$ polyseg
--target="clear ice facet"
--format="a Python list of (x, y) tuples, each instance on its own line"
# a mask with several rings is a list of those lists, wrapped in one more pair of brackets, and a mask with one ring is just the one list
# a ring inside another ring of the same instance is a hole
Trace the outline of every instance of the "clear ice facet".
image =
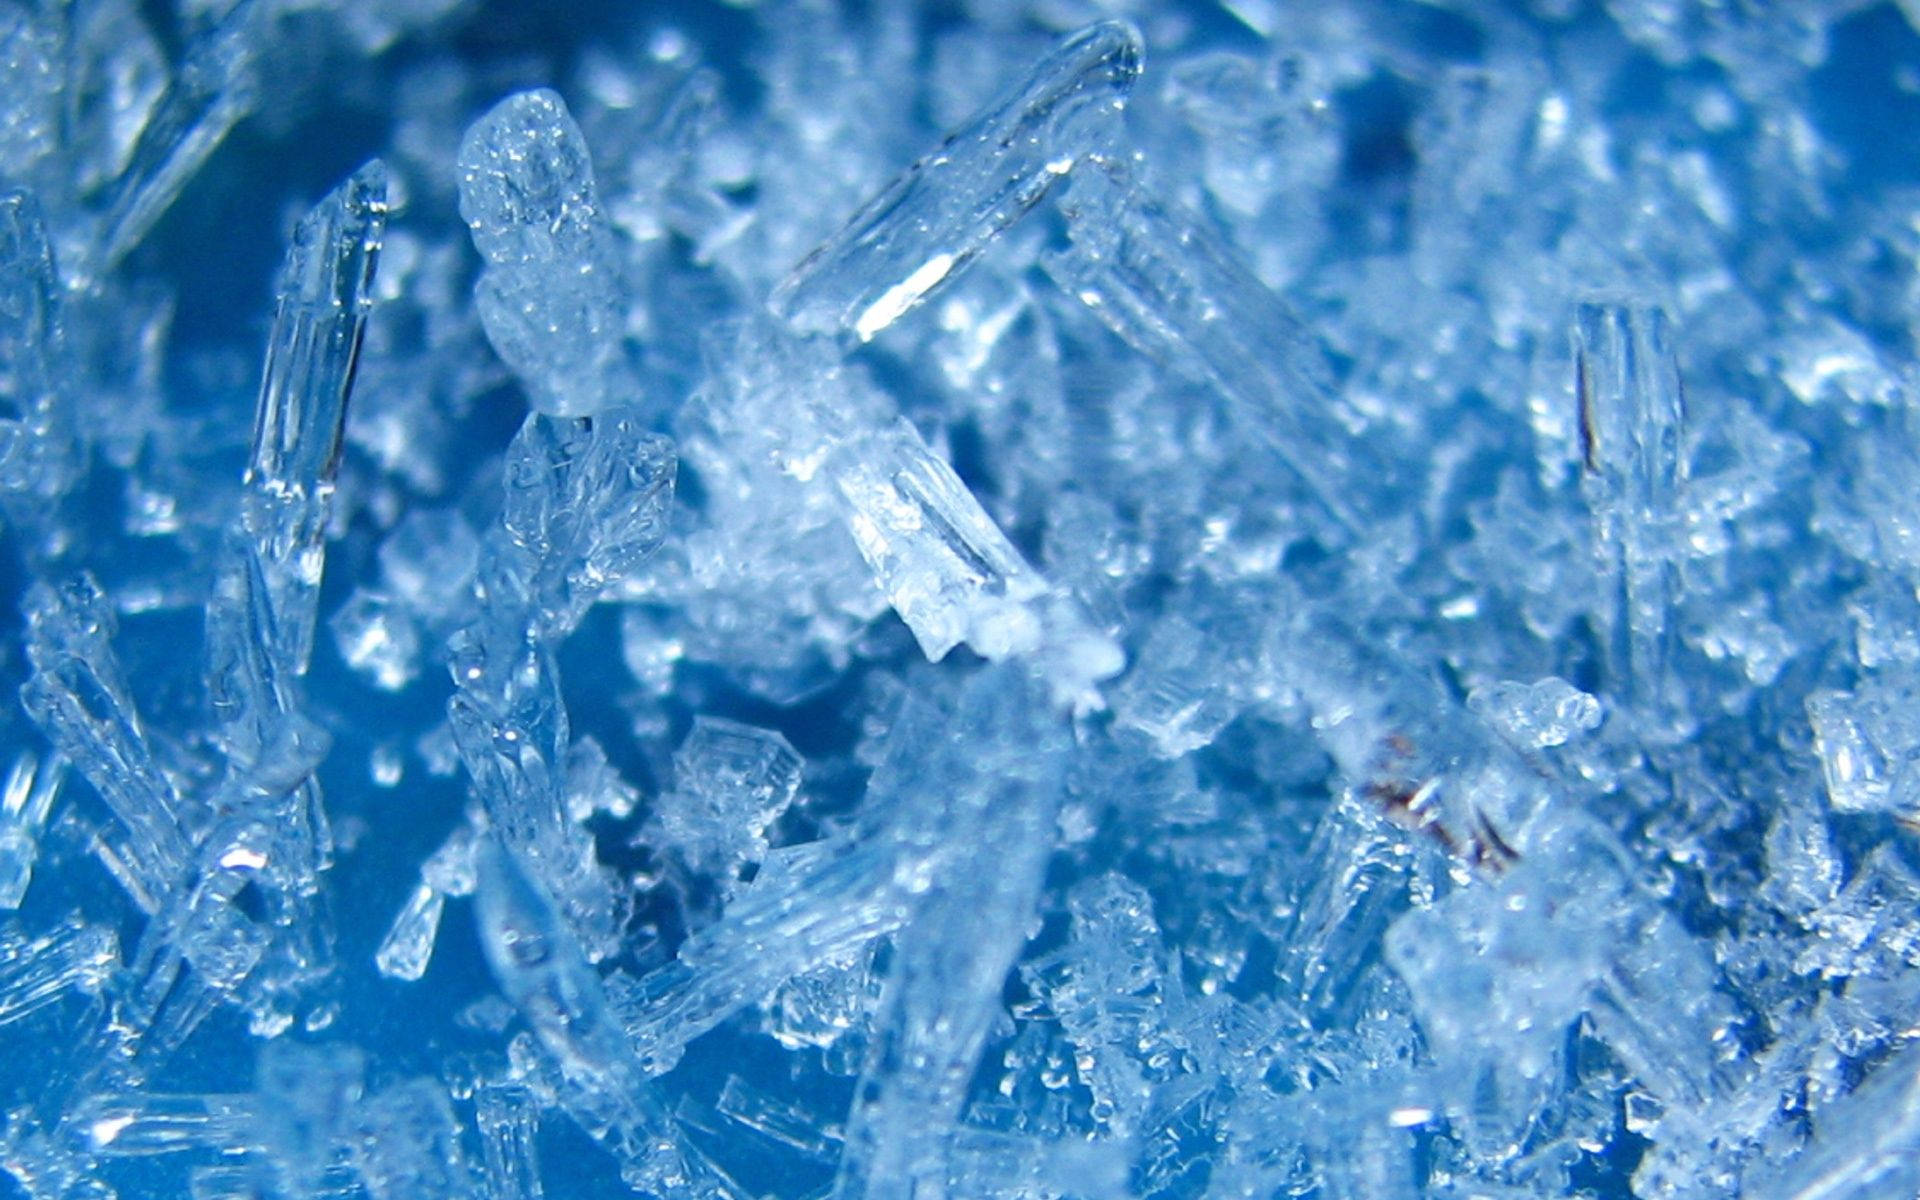
[(1139, 33), (1121, 22), (1102, 22), (1074, 34), (1036, 67), (1020, 87), (952, 131), (939, 148), (918, 161), (789, 274), (772, 296), (772, 308), (804, 333), (848, 333), (863, 341), (872, 338), (976, 258), (992, 240), (1030, 210), (1083, 158), (1111, 150), (1118, 140), (1121, 113), (1143, 61)]

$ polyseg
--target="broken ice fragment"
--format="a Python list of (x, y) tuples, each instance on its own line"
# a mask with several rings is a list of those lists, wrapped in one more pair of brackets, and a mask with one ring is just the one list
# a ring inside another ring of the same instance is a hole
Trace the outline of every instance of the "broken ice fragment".
[(1863, 679), (1851, 693), (1828, 690), (1816, 691), (1805, 700), (1831, 804), (1841, 812), (1889, 812), (1899, 815), (1920, 816), (1920, 721), (1915, 718), (1915, 705), (1920, 702), (1920, 684), (1906, 671), (1896, 668)]
[(517, 93), (498, 104), (469, 129), (459, 150), (460, 210), (486, 266), (476, 292), (480, 316), (497, 354), (522, 380), (533, 408), (556, 417), (586, 417), (611, 406), (637, 404), (641, 398), (624, 339), (627, 322), (618, 284), (619, 264), (605, 217), (600, 210), (588, 148), (562, 98), (548, 89)]
[(722, 892), (730, 895), (744, 865), (757, 864), (766, 852), (766, 830), (790, 805), (799, 787), (802, 763), (798, 755), (780, 734), (724, 719), (700, 716), (675, 756), (675, 788), (657, 803), (654, 821), (664, 847), (672, 849), (696, 873), (719, 879)]
[(252, 1115), (253, 1140), (262, 1152), (258, 1182), (272, 1195), (309, 1196), (320, 1192), (322, 1182), (355, 1135), (355, 1113), (364, 1095), (365, 1056), (355, 1047), (336, 1044), (309, 1045), (281, 1038), (261, 1047), (255, 1078), (256, 1105)]
[(1517, 746), (1530, 750), (1561, 745), (1579, 734), (1598, 728), (1602, 717), (1599, 701), (1560, 679), (1551, 677), (1527, 684), (1504, 680), (1474, 689), (1468, 698), (1468, 708), (1488, 720)]
[(515, 546), (531, 558), (529, 580), (542, 636), (569, 631), (607, 586), (626, 575), (661, 545), (673, 499), (677, 461), (671, 441), (649, 431), (636, 410), (622, 409), (585, 419), (530, 416), (508, 449), (503, 527)]
[(432, 954), (444, 906), (444, 898), (440, 892), (423, 882), (415, 887), (393, 922), (375, 955), (376, 966), (382, 975), (399, 980), (414, 981), (423, 977)]
[(369, 1098), (358, 1111), (356, 1135), (351, 1144), (351, 1158), (371, 1200), (471, 1200), (474, 1184), (462, 1150), (458, 1126), (446, 1087), (432, 1078), (414, 1078), (394, 1085)]
[(829, 471), (858, 547), (892, 605), (913, 632), (927, 658), (938, 661), (963, 640), (991, 659), (1037, 648), (1043, 630), (1028, 605), (1046, 592), (1046, 582), (1031, 568), (945, 461), (933, 452), (904, 419), (889, 428), (837, 447)]
[(1120, 114), (1140, 70), (1143, 51), (1138, 33), (1122, 22), (1102, 22), (1076, 33), (1039, 64), (1018, 89), (978, 113), (891, 184), (788, 275), (772, 295), (771, 306), (798, 329), (810, 333), (850, 332), (863, 341), (872, 338), (978, 255), (998, 235), (1031, 209), (1077, 162), (1115, 146), (1121, 130)]

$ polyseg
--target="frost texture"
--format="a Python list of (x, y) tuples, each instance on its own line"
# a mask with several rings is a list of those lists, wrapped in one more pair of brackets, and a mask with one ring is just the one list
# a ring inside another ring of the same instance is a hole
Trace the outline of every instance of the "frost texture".
[(5, 544), (0, 864), (0, 1194), (39, 1200), (598, 1200), (1265, 1200), (1881, 1200), (1919, 1188), (1920, 434), (1913, 311), (1920, 271), (1911, 97), (1920, 82), (1920, 6), (1848, 0), (1740, 4), (995, 0), (544, 6), (512, 0), (0, 0), (0, 518)]

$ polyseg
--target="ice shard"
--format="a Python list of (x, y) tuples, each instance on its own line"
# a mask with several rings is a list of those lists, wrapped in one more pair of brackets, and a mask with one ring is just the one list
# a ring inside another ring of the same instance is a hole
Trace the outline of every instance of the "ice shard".
[(97, 992), (119, 965), (119, 942), (113, 931), (69, 917), (38, 938), (24, 936), (13, 921), (0, 926), (0, 1026), (12, 1023), (59, 999), (67, 990)]
[(1065, 720), (1020, 667), (1004, 666), (979, 674), (962, 694), (947, 743), (970, 760), (943, 762), (961, 826), (972, 850), (961, 850), (943, 871), (928, 876), (906, 925), (898, 934), (836, 1181), (837, 1200), (907, 1196), (940, 1191), (945, 1181), (947, 1140), (955, 1126), (990, 1029), (1002, 1011), (1002, 989), (1034, 919), (1046, 863), (1052, 852), (1069, 738)]
[(66, 761), (56, 754), (41, 762), (28, 752), (17, 757), (0, 792), (0, 909), (19, 909), (31, 881), (43, 833), (66, 772)]
[(114, 624), (104, 596), (90, 578), (82, 577), (58, 588), (39, 583), (27, 594), (28, 656), (35, 672), (22, 689), (22, 701), (48, 738), (99, 792), (130, 837), (124, 863), (142, 906), (151, 909), (168, 891), (189, 857), (194, 834), (186, 819), (190, 811), (154, 758), (111, 643)]
[(444, 896), (424, 882), (413, 888), (375, 953), (375, 963), (381, 974), (394, 979), (413, 981), (423, 976), (432, 955), (444, 908)]
[(256, 105), (258, 88), (255, 37), (272, 6), (262, 0), (239, 0), (218, 25), (203, 34), (176, 71), (150, 113), (133, 146), (129, 163), (107, 193), (98, 253), (98, 270), (110, 271), (141, 242), (223, 140)]
[(772, 295), (772, 308), (800, 330), (810, 333), (850, 333), (863, 342), (873, 337), (977, 257), (994, 238), (1034, 207), (1078, 162), (1117, 145), (1121, 112), (1140, 70), (1143, 51), (1138, 33), (1122, 22), (1102, 22), (1075, 33), (1039, 64), (1018, 88), (975, 115), (899, 177), (787, 276)]
[(460, 209), (486, 266), (476, 293), (479, 312), (494, 349), (521, 380), (535, 409), (556, 417), (585, 417), (610, 407), (636, 405), (642, 399), (625, 342), (627, 319), (618, 283), (620, 267), (610, 227), (600, 209), (590, 156), (580, 131), (559, 94), (543, 89), (509, 96), (469, 129), (460, 149)]
[(1359, 532), (1370, 513), (1382, 511), (1395, 474), (1359, 434), (1354, 415), (1343, 411), (1325, 352), (1297, 316), (1191, 216), (1160, 200), (1134, 179), (1126, 162), (1100, 160), (1077, 172), (1061, 202), (1072, 235), (1069, 247), (1043, 257), (1042, 266), (1064, 291), (1079, 298), (1123, 339), (1148, 356), (1217, 388), (1230, 404), (1237, 427), (1266, 446), (1306, 483), (1314, 497), (1349, 531)]
[(1619, 302), (1595, 302), (1579, 305), (1574, 328), (1577, 415), (1582, 485), (1592, 517), (1603, 578), (1617, 597), (1612, 614), (1615, 665), (1626, 700), (1637, 705), (1655, 705), (1655, 720), (1671, 721), (1671, 683), (1667, 674), (1676, 639), (1673, 609), (1680, 596), (1681, 498), (1688, 472), (1682, 444), (1686, 426), (1685, 393), (1669, 338), (1667, 317), (1660, 308)]
[(274, 319), (257, 404), (251, 452), (243, 483), (244, 599), (221, 597), (243, 611), (227, 616), (260, 644), (260, 670), (273, 682), (304, 673), (310, 658), (327, 528), (342, 450), (342, 438), (388, 210), (386, 169), (377, 159), (361, 168), (311, 210), (296, 229), (277, 281)]
[(482, 1140), (485, 1189), (482, 1200), (543, 1200), (544, 1194), (536, 1145), (539, 1111), (530, 1089), (518, 1084), (484, 1083), (475, 1093), (476, 1121)]
[(41, 209), (32, 193), (20, 190), (0, 191), (0, 511), (17, 531), (24, 551), (36, 561), (49, 555), (60, 541), (51, 525), (47, 505), (73, 485), (79, 467), (69, 414), (62, 400), (64, 372), (59, 353), (59, 284)]
[(491, 839), (479, 848), (479, 886), (476, 894), (483, 946), (497, 982), (528, 1024), (574, 1092), (575, 1119), (620, 1158), (623, 1175), (631, 1185), (658, 1196), (709, 1196), (719, 1194), (709, 1164), (681, 1137), (610, 1006), (604, 986), (554, 905)]

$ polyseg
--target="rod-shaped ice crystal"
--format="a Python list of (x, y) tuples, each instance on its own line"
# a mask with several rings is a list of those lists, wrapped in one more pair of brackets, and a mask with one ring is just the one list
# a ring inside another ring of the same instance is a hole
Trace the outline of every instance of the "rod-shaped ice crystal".
[(55, 356), (58, 331), (58, 280), (40, 207), (29, 191), (0, 191), (0, 498), (8, 522), (20, 531), (24, 551), (33, 559), (43, 558), (49, 517), (43, 507), (32, 507), (14, 498), (30, 496), (43, 502), (67, 490), (77, 474), (76, 454), (59, 398), (60, 372)]
[(97, 990), (119, 963), (119, 944), (112, 929), (87, 924), (76, 917), (66, 919), (41, 936), (30, 938), (23, 936), (12, 922), (0, 927), (0, 1026), (22, 1019), (55, 1000), (69, 989)]
[(125, 864), (148, 901), (162, 897), (189, 863), (192, 838), (183, 820), (183, 803), (154, 758), (110, 642), (114, 623), (105, 596), (91, 579), (83, 576), (59, 588), (37, 583), (26, 595), (27, 651), (34, 672), (21, 691), (23, 704), (48, 738), (102, 796), (131, 837)]
[(625, 344), (626, 317), (618, 282), (619, 264), (610, 227), (601, 211), (587, 145), (560, 95), (541, 89), (510, 96), (479, 119), (467, 132), (459, 152), (460, 210), (486, 266), (476, 293), (481, 319), (494, 349), (525, 385), (533, 408), (559, 417), (587, 416), (612, 406), (636, 404), (641, 397)]
[(929, 659), (938, 661), (963, 640), (994, 660), (1037, 647), (1043, 631), (1031, 604), (1047, 592), (1047, 582), (1030, 566), (947, 463), (935, 453), (906, 421), (838, 444), (827, 469), (855, 542), (878, 583)]
[(1683, 542), (1676, 527), (1686, 475), (1684, 455), (1685, 395), (1664, 312), (1657, 307), (1608, 301), (1580, 304), (1574, 330), (1575, 383), (1582, 486), (1591, 514), (1603, 578), (1614, 591), (1613, 654), (1623, 696), (1631, 704), (1654, 707), (1649, 715), (1662, 722), (1670, 716), (1668, 665), (1677, 635), (1671, 619), (1679, 588), (1678, 553)]
[(476, 1089), (474, 1098), (477, 1124), (482, 1142), (485, 1190), (484, 1200), (543, 1200), (544, 1195), (536, 1146), (539, 1115), (529, 1088), (518, 1084), (488, 1083)]
[(304, 673), (310, 656), (328, 519), (339, 465), (346, 416), (388, 210), (386, 169), (377, 159), (358, 170), (310, 211), (297, 227), (278, 278), (275, 313), (257, 405), (251, 452), (244, 480), (244, 520), (252, 568), (245, 586), (265, 591), (248, 599), (259, 613), (269, 670), (282, 677)]
[(141, 242), (231, 130), (252, 111), (257, 98), (255, 25), (273, 7), (262, 0), (243, 0), (192, 49), (156, 103), (134, 145), (128, 165), (109, 190), (98, 256), (100, 272), (108, 271)]
[(66, 760), (55, 753), (43, 763), (28, 751), (17, 757), (0, 794), (0, 909), (19, 909), (31, 880), (39, 849), (39, 840), (66, 773)]
[(629, 1183), (657, 1197), (712, 1195), (712, 1169), (683, 1139), (654, 1089), (609, 1004), (603, 983), (550, 899), (491, 838), (479, 847), (476, 903), (483, 948), (496, 980), (580, 1097), (575, 1117), (621, 1159), (622, 1173)]
[(1036, 205), (1078, 161), (1111, 148), (1121, 135), (1121, 113), (1141, 68), (1143, 52), (1139, 34), (1124, 22), (1101, 22), (1076, 33), (1039, 63), (1020, 86), (967, 121), (860, 210), (847, 225), (800, 263), (776, 289), (770, 301), (775, 311), (805, 333), (849, 333), (865, 342), (970, 263), (1000, 234)]
[(1046, 861), (1051, 854), (1069, 739), (1065, 720), (1017, 665), (992, 668), (971, 680), (957, 710), (947, 745), (966, 748), (972, 764), (948, 761), (943, 781), (958, 788), (956, 834), (970, 845), (929, 879), (908, 924), (898, 935), (877, 1021), (848, 1129), (835, 1190), (836, 1200), (870, 1200), (939, 1194), (945, 1185), (945, 1150), (994, 1019), (1004, 1011), (1001, 998), (1007, 975), (1024, 945), (1041, 892)]
[(1060, 205), (1069, 222), (1070, 246), (1044, 257), (1041, 264), (1057, 285), (1089, 306), (1120, 337), (1146, 355), (1213, 386), (1227, 401), (1237, 426), (1262, 442), (1306, 484), (1316, 499), (1348, 530), (1358, 530), (1391, 475), (1340, 417), (1330, 368), (1319, 345), (1288, 306), (1188, 215), (1159, 200), (1134, 180), (1125, 163), (1105, 158), (1077, 172)]

